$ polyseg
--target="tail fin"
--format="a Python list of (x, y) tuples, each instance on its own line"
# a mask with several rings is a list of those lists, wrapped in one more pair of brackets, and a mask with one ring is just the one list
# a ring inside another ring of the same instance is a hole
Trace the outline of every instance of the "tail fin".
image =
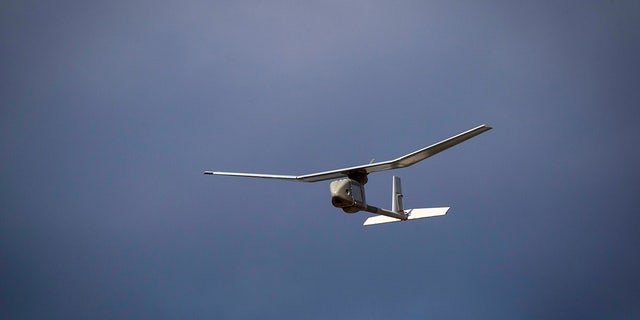
[(400, 177), (396, 176), (393, 176), (392, 187), (392, 210), (393, 212), (400, 213), (404, 212), (403, 204), (402, 199), (403, 197), (401, 187), (401, 181)]
[(406, 215), (406, 219), (397, 218), (389, 214), (383, 214), (368, 218), (364, 223), (365, 226), (370, 225), (401, 221), (406, 220), (411, 220), (445, 215), (450, 207), (426, 208), (420, 208), (404, 210), (402, 201), (403, 197), (401, 187), (401, 178), (393, 175), (392, 188), (392, 211), (393, 213)]

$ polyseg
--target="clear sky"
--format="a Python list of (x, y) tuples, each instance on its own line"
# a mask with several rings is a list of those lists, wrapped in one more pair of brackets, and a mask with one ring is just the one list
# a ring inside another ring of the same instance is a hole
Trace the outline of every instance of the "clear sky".
[[(636, 1), (22, 1), (3, 1), (0, 10), (0, 319), (640, 319), (640, 199), (639, 194), (640, 6)], [(391, 175), (401, 175), (406, 207), (452, 206), (446, 217), (364, 228), (365, 213), (348, 215), (330, 205), (328, 181), (315, 184), (205, 176), (203, 170), (302, 174), (391, 159), (484, 123), (495, 129), (409, 168), (370, 175), (366, 197), (372, 205), (390, 208)]]

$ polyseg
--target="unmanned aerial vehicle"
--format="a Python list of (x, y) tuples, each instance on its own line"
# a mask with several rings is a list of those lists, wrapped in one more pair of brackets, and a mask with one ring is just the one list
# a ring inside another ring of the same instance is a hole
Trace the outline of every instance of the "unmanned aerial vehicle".
[(205, 171), (204, 174), (215, 175), (273, 179), (307, 182), (315, 182), (333, 179), (338, 179), (330, 183), (331, 200), (333, 205), (347, 213), (355, 213), (363, 210), (377, 215), (365, 220), (364, 225), (370, 225), (418, 219), (445, 215), (450, 207), (403, 209), (401, 185), (400, 178), (394, 175), (392, 182), (392, 201), (391, 210), (384, 209), (369, 205), (366, 201), (364, 186), (368, 180), (368, 174), (381, 171), (403, 168), (407, 167), (467, 140), (493, 128), (486, 125), (482, 125), (440, 142), (392, 160), (377, 163), (373, 163), (340, 169), (297, 176), (291, 175), (283, 175), (229, 172)]

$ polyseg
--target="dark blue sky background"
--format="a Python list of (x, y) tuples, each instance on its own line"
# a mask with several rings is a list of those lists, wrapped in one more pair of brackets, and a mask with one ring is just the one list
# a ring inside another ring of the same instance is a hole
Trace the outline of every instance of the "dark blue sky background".
[[(5, 319), (405, 319), (409, 318), (572, 319), (640, 319), (640, 200), (639, 196), (640, 6), (637, 1), (119, 1), (26, 1), (3, 1), (0, 8), (0, 318)], [(391, 159), (484, 123), (495, 129), (410, 168), (370, 175), (367, 198), (371, 204), (389, 208), (391, 175), (402, 176), (406, 207), (452, 206), (448, 215), (440, 218), (362, 228), (367, 213), (348, 215), (330, 206), (327, 181), (314, 184), (204, 176), (202, 170), (302, 174)]]

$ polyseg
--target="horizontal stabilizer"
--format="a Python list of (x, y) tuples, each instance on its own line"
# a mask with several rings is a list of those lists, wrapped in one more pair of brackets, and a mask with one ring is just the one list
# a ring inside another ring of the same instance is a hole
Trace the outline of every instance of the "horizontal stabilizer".
[[(408, 214), (408, 220), (413, 220), (417, 219), (433, 217), (445, 215), (449, 209), (449, 207), (440, 207), (436, 208), (425, 208), (409, 209), (404, 211)], [(402, 221), (403, 220), (381, 215), (368, 218), (364, 223), (365, 226), (370, 225)]]

